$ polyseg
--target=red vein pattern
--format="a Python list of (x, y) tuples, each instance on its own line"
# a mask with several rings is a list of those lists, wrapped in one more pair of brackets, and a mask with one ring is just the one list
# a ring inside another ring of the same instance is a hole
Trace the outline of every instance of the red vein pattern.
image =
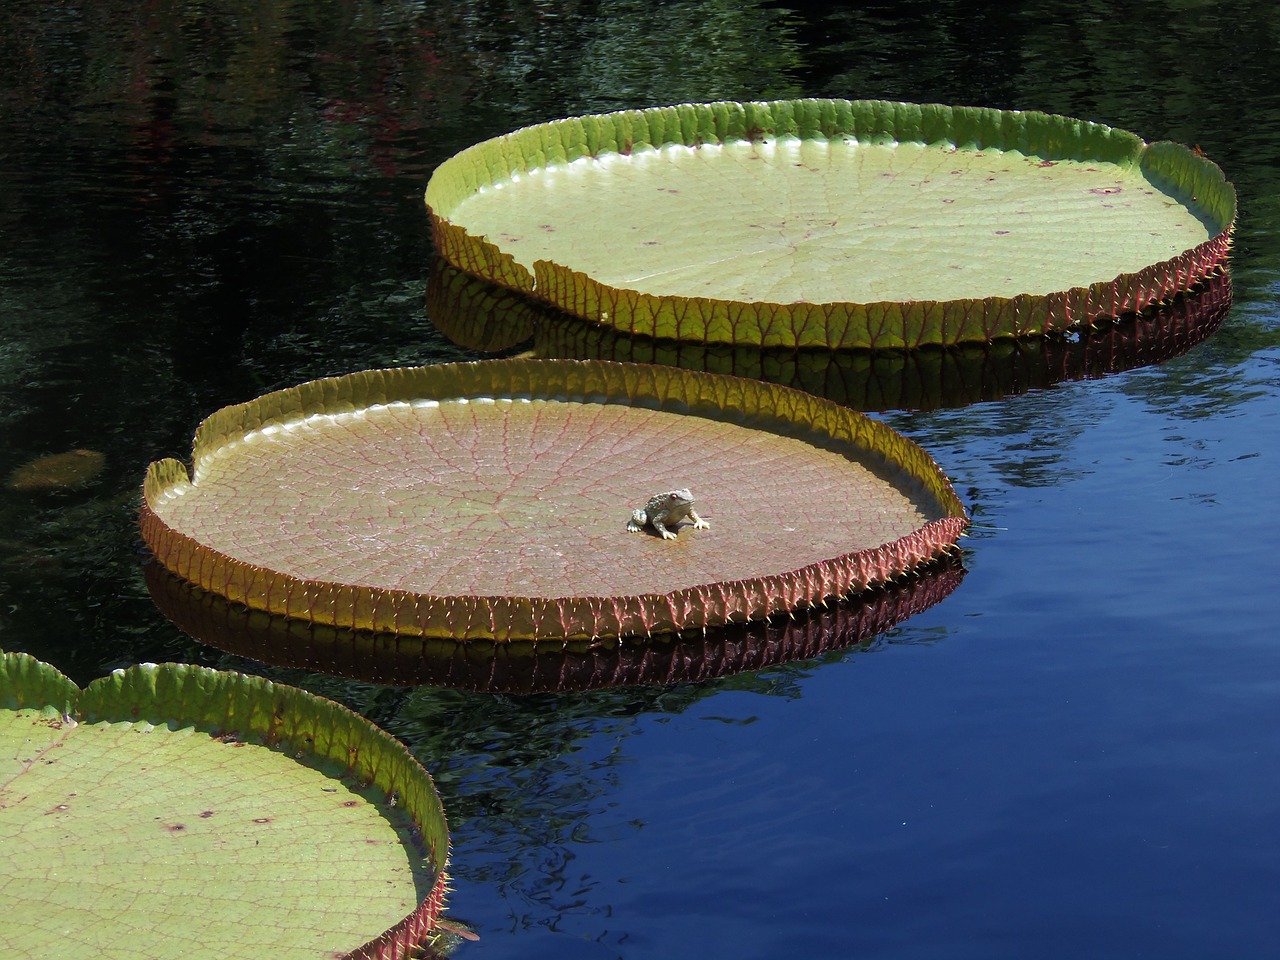
[[(216, 413), (196, 433), (193, 480), (176, 460), (160, 461), (148, 470), (140, 522), (144, 539), (162, 565), (188, 582), (256, 609), (331, 625), (434, 637), (516, 639), (641, 636), (750, 620), (863, 590), (951, 550), (968, 520), (947, 479), (925, 452), (881, 423), (804, 393), (748, 380), (667, 368), (587, 361), (491, 361), (356, 374), (307, 384)], [(674, 542), (624, 531), (630, 511), (656, 492), (682, 486), (695, 487), (711, 530), (682, 529)]]

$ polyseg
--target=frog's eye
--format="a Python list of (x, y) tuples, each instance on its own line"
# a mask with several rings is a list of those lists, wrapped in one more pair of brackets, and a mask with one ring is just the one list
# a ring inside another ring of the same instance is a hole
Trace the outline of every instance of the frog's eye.
[(679, 495), (674, 492), (668, 493), (668, 499), (672, 501), (676, 501), (680, 499)]

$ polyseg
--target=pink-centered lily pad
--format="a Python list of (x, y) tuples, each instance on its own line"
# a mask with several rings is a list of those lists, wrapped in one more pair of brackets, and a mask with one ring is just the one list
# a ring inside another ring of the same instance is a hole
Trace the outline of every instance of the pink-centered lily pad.
[[(305, 384), (214, 413), (197, 431), (192, 472), (173, 459), (153, 463), (146, 477), (141, 533), (160, 563), (185, 580), (252, 608), (333, 625), (462, 639), (595, 638), (670, 632), (754, 619), (865, 589), (953, 549), (968, 520), (946, 477), (922, 449), (875, 420), (805, 393), (754, 381), (654, 366), (598, 362), (510, 360), (367, 372)], [(633, 511), (659, 492), (681, 488), (692, 489), (708, 530), (684, 524), (673, 541), (625, 529)]]

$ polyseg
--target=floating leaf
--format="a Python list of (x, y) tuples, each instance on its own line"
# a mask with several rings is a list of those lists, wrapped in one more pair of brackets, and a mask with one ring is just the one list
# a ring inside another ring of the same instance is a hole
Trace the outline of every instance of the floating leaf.
[(994, 400), (1061, 382), (1095, 377), (1161, 362), (1186, 352), (1219, 329), (1232, 304), (1231, 274), (1221, 271), (1169, 303), (1076, 333), (1016, 338), (947, 347), (935, 346), (909, 350), (849, 350), (770, 348), (747, 345), (707, 344), (630, 335), (587, 322), (438, 262), (432, 272), (426, 297), (431, 321), (452, 339), (472, 345), (528, 343), (532, 356), (654, 363), (747, 377), (794, 387), (859, 410), (930, 409)]
[(147, 665), (119, 670), (81, 690), (54, 669), (24, 654), (0, 653), (0, 850), (0, 891), (7, 911), (0, 933), (0, 951), (5, 957), (186, 958), (406, 958), (428, 934), (443, 903), (448, 838), (443, 813), (431, 779), (402, 745), (367, 721), (328, 700), (266, 680), (186, 665)]
[(425, 195), (437, 249), (445, 259), (472, 274), (534, 295), (572, 314), (634, 334), (713, 343), (888, 348), (960, 343), (1059, 330), (1141, 310), (1197, 283), (1225, 262), (1235, 213), (1235, 192), (1214, 163), (1175, 143), (1146, 144), (1134, 134), (1095, 123), (1039, 113), (872, 101), (802, 100), (696, 104), (578, 117), (528, 127), (466, 149), (437, 167)]
[[(189, 582), (255, 609), (337, 626), (458, 639), (566, 639), (646, 635), (755, 619), (866, 589), (951, 550), (968, 519), (945, 476), (922, 449), (875, 420), (807, 394), (758, 382), (662, 367), (598, 362), (508, 360), (365, 372), (312, 382), (217, 412), (197, 432), (191, 473), (174, 459), (155, 462), (147, 473), (140, 528), (160, 564)], [(631, 513), (658, 492), (693, 488), (711, 529), (682, 528), (674, 541), (626, 532)]]

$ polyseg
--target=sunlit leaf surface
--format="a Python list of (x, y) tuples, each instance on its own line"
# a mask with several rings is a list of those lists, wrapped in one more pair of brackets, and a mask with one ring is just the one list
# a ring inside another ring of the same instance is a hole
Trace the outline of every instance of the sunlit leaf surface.
[(442, 809), (429, 776), (397, 741), (346, 709), (300, 690), (245, 676), (184, 665), (146, 665), (118, 671), (81, 690), (51, 667), (23, 654), (0, 654), (0, 893), (7, 911), (0, 927), (0, 953), (7, 957), (76, 958), (261, 958), (404, 957), (426, 935), (442, 905), (448, 840)]
[[(143, 536), (162, 565), (194, 584), (254, 608), (340, 626), (458, 638), (536, 639), (639, 635), (752, 619), (856, 591), (899, 574), (951, 549), (968, 519), (944, 475), (920, 448), (878, 422), (808, 394), (752, 381), (654, 366), (593, 362), (511, 360), (367, 372), (310, 383), (218, 412), (197, 431), (192, 474), (174, 460), (159, 461), (147, 473)], [(626, 531), (631, 514), (659, 492), (690, 488), (709, 529), (684, 524), (672, 540)]]
[(865, 101), (806, 100), (692, 105), (574, 118), (523, 129), (465, 150), (437, 168), (426, 194), (439, 251), (467, 272), (532, 293), (574, 314), (633, 333), (712, 342), (775, 345), (894, 346), (973, 341), (1067, 327), (1142, 309), (1201, 280), (1226, 258), (1235, 194), (1214, 164), (1175, 144), (1147, 144), (1131, 133), (1074, 119), (1033, 113)]

